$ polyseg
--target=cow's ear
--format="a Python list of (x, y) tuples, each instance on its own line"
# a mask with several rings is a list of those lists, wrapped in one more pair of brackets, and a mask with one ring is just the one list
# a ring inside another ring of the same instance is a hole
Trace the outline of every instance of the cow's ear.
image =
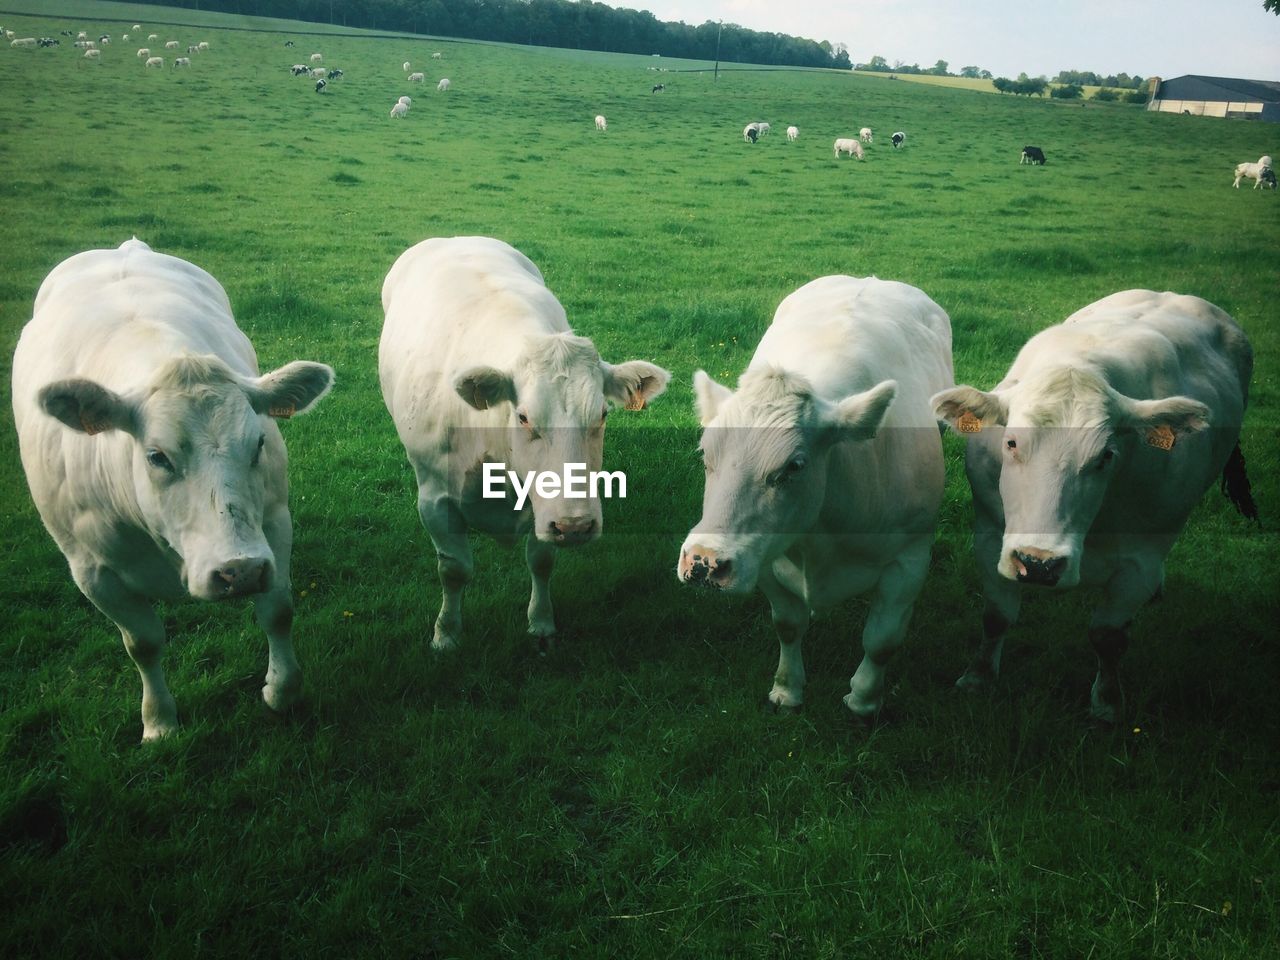
[(715, 381), (700, 368), (693, 375), (693, 387), (695, 398), (695, 407), (701, 426), (705, 427), (714, 420), (720, 408), (732, 395), (732, 390)]
[(456, 392), (464, 401), (477, 410), (484, 410), (504, 402), (515, 403), (516, 393), (514, 383), (510, 376), (492, 367), (484, 366), (476, 366), (468, 369), (455, 378), (453, 385)]
[(1116, 426), (1145, 432), (1156, 431), (1170, 431), (1173, 436), (1181, 436), (1205, 429), (1210, 425), (1211, 412), (1205, 404), (1185, 396), (1176, 396), (1153, 400), (1135, 400), (1113, 391), (1112, 401)]
[(830, 414), (829, 425), (836, 429), (835, 439), (867, 440), (873, 438), (881, 426), (896, 395), (897, 383), (893, 380), (885, 380), (866, 391), (849, 396), (835, 404)]
[(334, 382), (334, 371), (328, 365), (307, 361), (294, 361), (248, 382), (248, 391), (252, 407), (258, 414), (265, 414), (278, 419), (288, 419), (293, 416), (308, 411), (329, 392)]
[(671, 375), (668, 371), (645, 361), (634, 360), (617, 365), (601, 362), (603, 374), (603, 391), (607, 401), (619, 404), (629, 410), (640, 410), (665, 391)]
[(136, 421), (134, 406), (119, 395), (90, 380), (75, 378), (49, 383), (39, 391), (37, 399), (41, 409), (72, 429), (90, 435), (116, 430), (132, 433)]
[(938, 393), (931, 400), (935, 415), (960, 433), (977, 433), (985, 426), (1004, 426), (1007, 422), (1007, 406), (1000, 394), (983, 392), (967, 385), (960, 385)]

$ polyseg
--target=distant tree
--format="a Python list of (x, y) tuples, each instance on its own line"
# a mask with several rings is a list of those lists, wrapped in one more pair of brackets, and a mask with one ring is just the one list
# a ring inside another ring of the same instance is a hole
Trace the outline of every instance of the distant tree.
[(961, 68), (960, 76), (966, 78), (978, 78), (980, 74), (980, 68), (976, 66), (965, 66)]
[(852, 66), (848, 51), (844, 44), (837, 44), (832, 55), (832, 65), (837, 68), (847, 70)]
[(925, 72), (932, 75), (941, 76), (950, 76), (948, 71), (949, 65), (947, 61), (939, 59), (934, 66)]
[(979, 78), (991, 80), (993, 76), (990, 70), (982, 69), (979, 74)]
[(1065, 85), (1054, 87), (1050, 92), (1050, 97), (1058, 99), (1077, 99), (1082, 97), (1083, 93), (1082, 87), (1076, 84), (1065, 84)]
[(876, 72), (888, 72), (890, 68), (887, 61), (883, 56), (875, 55), (870, 60), (865, 66), (865, 69)]
[(1145, 104), (1148, 99), (1148, 93), (1144, 90), (1133, 90), (1126, 93), (1123, 98), (1124, 102), (1128, 103)]
[(1094, 93), (1091, 99), (1106, 102), (1113, 102), (1119, 99), (1119, 94), (1114, 90), (1107, 87), (1102, 87)]
[(997, 77), (992, 80), (993, 87), (999, 92), (1004, 93), (1011, 92), (1015, 82), (1005, 77)]
[(1276, 15), (1280, 16), (1280, 0), (1264, 0), (1263, 5), (1264, 9), (1269, 11)]

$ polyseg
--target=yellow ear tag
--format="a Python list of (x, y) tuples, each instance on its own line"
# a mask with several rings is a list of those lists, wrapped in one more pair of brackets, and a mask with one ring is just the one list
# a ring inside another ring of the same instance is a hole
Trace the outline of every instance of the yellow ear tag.
[(638, 392), (631, 394), (624, 405), (624, 409), (631, 411), (636, 411), (643, 410), (646, 405), (646, 401), (644, 395)]
[(292, 403), (287, 406), (281, 407), (273, 407), (269, 409), (269, 416), (279, 419), (289, 419), (296, 413), (296, 407)]
[(982, 420), (971, 411), (967, 410), (956, 420), (956, 427), (960, 433), (967, 434), (978, 433), (982, 428)]
[(1149, 430), (1146, 436), (1146, 441), (1149, 445), (1165, 451), (1171, 450), (1175, 444), (1176, 436), (1173, 430), (1167, 425), (1160, 425)]
[(109, 428), (109, 424), (104, 421), (92, 419), (83, 413), (80, 416), (81, 425), (83, 430), (87, 435), (92, 436), (105, 431)]

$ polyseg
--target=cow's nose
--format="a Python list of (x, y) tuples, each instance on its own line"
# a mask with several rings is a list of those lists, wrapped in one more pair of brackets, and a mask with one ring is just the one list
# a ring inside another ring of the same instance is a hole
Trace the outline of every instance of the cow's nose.
[(579, 517), (575, 518), (564, 518), (549, 523), (549, 529), (556, 544), (567, 546), (576, 545), (587, 542), (595, 535), (597, 523), (595, 519), (590, 517)]
[(269, 563), (264, 559), (243, 558), (225, 562), (211, 573), (211, 591), (215, 596), (232, 597), (264, 592), (270, 585), (271, 574)]
[(1014, 550), (1013, 554), (1018, 581), (1037, 585), (1054, 586), (1065, 571), (1068, 563), (1068, 558), (1063, 556), (1038, 556), (1024, 551)]
[(731, 577), (733, 569), (732, 560), (718, 558), (715, 551), (700, 547), (693, 547), (682, 552), (680, 568), (682, 580), (687, 583), (717, 588), (725, 586)]

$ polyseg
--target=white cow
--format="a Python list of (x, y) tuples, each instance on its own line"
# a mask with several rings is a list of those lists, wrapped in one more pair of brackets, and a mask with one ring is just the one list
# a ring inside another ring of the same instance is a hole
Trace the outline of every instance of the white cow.
[(873, 138), (872, 129), (868, 127), (862, 127), (859, 132), (859, 139), (863, 142), (869, 144), (873, 142)]
[[(1254, 180), (1254, 189), (1258, 189), (1266, 178), (1265, 171), (1273, 169), (1272, 158), (1268, 155), (1264, 155), (1255, 163), (1242, 163), (1237, 165), (1234, 172), (1235, 176), (1233, 186), (1238, 189), (1241, 179), (1248, 177)], [(1273, 185), (1275, 180), (1271, 177), (1270, 181)]]
[(858, 140), (850, 138), (841, 138), (834, 141), (834, 153), (837, 160), (843, 151), (851, 157), (855, 156), (860, 160), (864, 158), (863, 148)]
[(1023, 584), (1067, 588), (1083, 582), (1104, 587), (1088, 631), (1100, 665), (1090, 698), (1093, 717), (1111, 723), (1123, 704), (1117, 668), (1134, 615), (1162, 586), (1164, 561), (1194, 507), (1222, 472), (1225, 488), (1245, 515), (1254, 511), (1237, 443), (1252, 369), (1252, 351), (1245, 335), (1228, 314), (1201, 298), (1133, 289), (1108, 296), (1030, 338), (1001, 382), (989, 393), (960, 385), (933, 398), (937, 414), (967, 436), (966, 469), (973, 492), (975, 550), (986, 602), (981, 648), (957, 686), (977, 689), (997, 676), (1004, 634), (1018, 619)]
[(150, 33), (147, 37), (148, 42), (154, 41), (158, 39), (158, 35), (154, 33)]
[(607, 119), (602, 115), (597, 115), (595, 118), (595, 126), (597, 130), (603, 131), (607, 130)]
[(101, 51), (98, 49), (87, 49), (83, 55), (84, 58), (91, 59), (100, 59)]
[(310, 69), (309, 74), (312, 79), (326, 79), (328, 74), (327, 69), (322, 67)]
[(209, 51), (210, 47), (209, 42), (205, 41), (200, 41), (197, 45), (199, 52), (205, 52)]
[(416, 82), (421, 83), (425, 81), (425, 74), (421, 72), (410, 73), (408, 79), (409, 82)]
[(408, 60), (403, 63), (403, 72), (409, 72), (411, 68), (411, 64)]
[(33, 37), (28, 38), (19, 38), (11, 40), (11, 47), (16, 48), (24, 48), (28, 47), (32, 48), (37, 47), (38, 43), (37, 38)]
[(768, 134), (771, 128), (769, 122), (757, 122), (758, 134), (762, 137)]
[(148, 48), (140, 48), (137, 52), (137, 57), (141, 59), (145, 59), (151, 57), (151, 50)]
[(920, 290), (902, 283), (830, 275), (810, 282), (784, 299), (734, 392), (698, 370), (693, 379), (706, 473), (702, 518), (683, 542), (677, 572), (681, 580), (743, 595), (759, 587), (769, 600), (780, 643), (780, 661), (768, 699), (777, 709), (795, 709), (802, 704), (805, 675), (800, 646), (812, 611), (829, 607), (852, 595), (871, 593), (871, 605), (862, 637), (864, 655), (844, 704), (859, 717), (871, 717), (882, 704), (885, 664), (904, 639), (914, 601), (925, 580), (944, 483), (942, 446), (929, 397), (953, 383), (950, 323), (944, 311)]
[(789, 126), (786, 130), (786, 135), (789, 141), (794, 141), (798, 138), (799, 132), (798, 127), (794, 126)]
[(175, 40), (170, 40), (165, 43), (165, 49), (179, 49), (179, 42)]
[(408, 96), (400, 96), (397, 102), (412, 107), (412, 99)]
[(743, 130), (744, 141), (755, 143), (759, 136), (759, 122), (752, 122), (745, 126)]
[(114, 249), (84, 251), (57, 265), (43, 283), (14, 355), (13, 404), (24, 468), (35, 505), (83, 594), (119, 627), (127, 650), (142, 676), (143, 739), (159, 738), (177, 729), (177, 713), (160, 665), (166, 632), (151, 602), (192, 597), (209, 601), (253, 595), (257, 622), (268, 636), (271, 657), (262, 696), (274, 710), (287, 708), (300, 696), (301, 676), (291, 645), (292, 604), (289, 575), (291, 537), (284, 443), (275, 421), (307, 410), (329, 390), (334, 372), (320, 363), (294, 362), (260, 376), (253, 347), (236, 325), (225, 292), (212, 276), (188, 262), (153, 251), (135, 238)]
[(431, 55), (433, 60), (439, 60), (443, 58), (443, 54), (440, 52), (435, 52)]
[(163, 57), (149, 57), (144, 64), (144, 68), (162, 68), (164, 63)]
[(605, 417), (611, 403), (637, 410), (664, 391), (670, 373), (639, 359), (616, 365), (603, 362), (590, 340), (572, 334), (562, 308), (531, 261), (506, 243), (483, 236), (427, 239), (400, 255), (381, 288), (385, 322), (380, 342), (379, 371), (383, 395), (417, 478), (419, 515), (435, 546), (444, 596), (431, 645), (439, 650), (454, 646), (462, 636), (461, 597), (474, 569), (467, 533), (470, 526), (510, 543), (527, 533), (526, 559), (534, 583), (528, 611), (528, 631), (544, 643), (556, 632), (549, 587), (556, 547), (585, 543), (600, 535), (602, 522), (599, 499), (566, 499), (537, 483), (520, 510), (505, 484), (506, 499), (483, 498), (485, 463), (503, 463), (523, 480), (533, 471), (567, 475), (567, 464), (585, 465), (587, 471), (601, 471)]
[(408, 113), (410, 109), (410, 105), (402, 100), (393, 105), (390, 112), (390, 117), (394, 119), (404, 118)]
[(189, 68), (191, 65), (191, 59), (187, 57), (181, 57), (174, 60), (173, 68)]
[(318, 63), (322, 62), (323, 58), (322, 53), (316, 52), (311, 54), (309, 60), (313, 63)]
[(437, 89), (438, 92), (445, 92), (450, 88), (451, 84), (450, 80), (447, 78), (443, 78), (438, 82)]

